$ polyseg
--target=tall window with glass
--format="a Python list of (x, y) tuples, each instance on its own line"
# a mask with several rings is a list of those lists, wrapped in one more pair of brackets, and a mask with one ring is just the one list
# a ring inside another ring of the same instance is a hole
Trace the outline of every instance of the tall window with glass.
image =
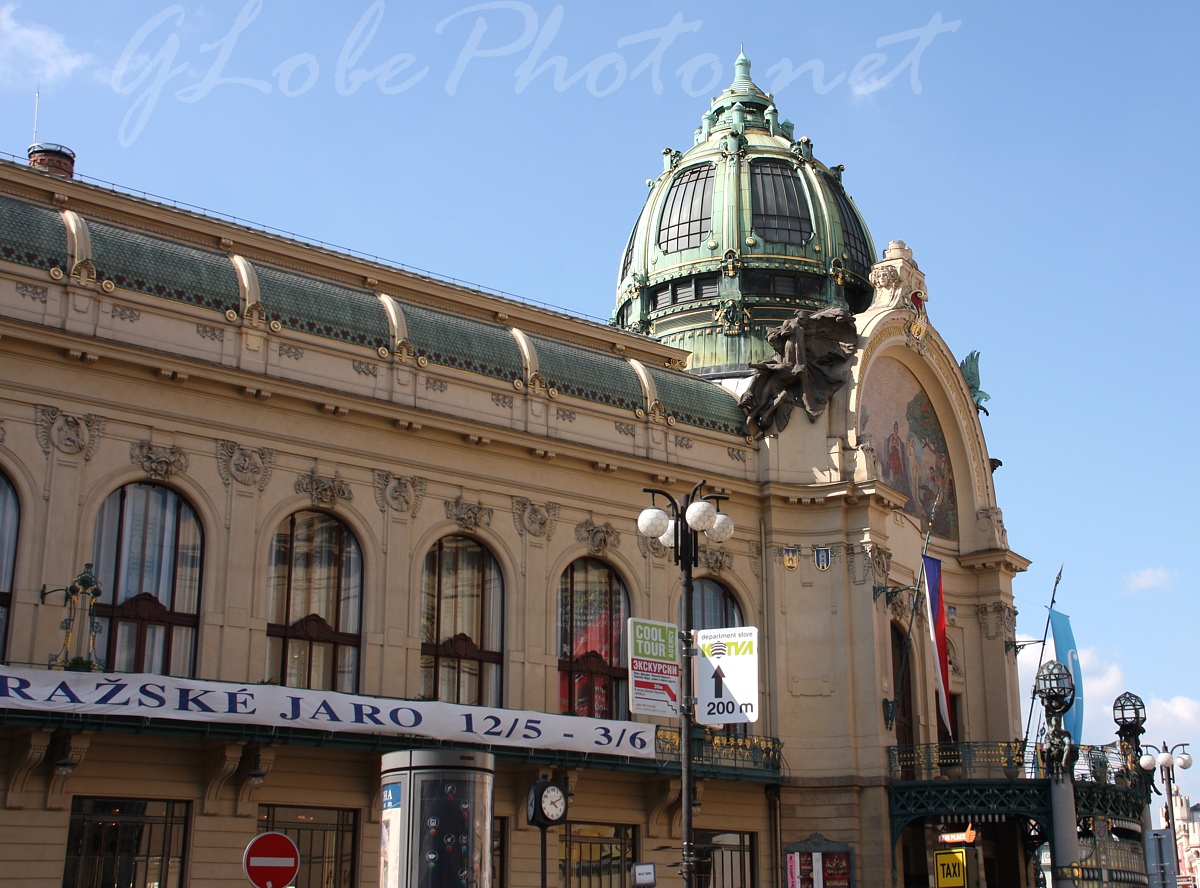
[(159, 484), (133, 483), (114, 491), (102, 506), (97, 520), (94, 544), (95, 574), (103, 589), (94, 609), (97, 621), (96, 655), (109, 671), (154, 673), (188, 677), (194, 676), (202, 581), (203, 533), (194, 509), (176, 491)]
[(314, 511), (294, 512), (279, 525), (272, 539), (269, 572), (269, 606), (267, 679), (287, 686), (352, 693), (357, 691), (361, 640), (363, 565), (360, 544), (346, 525), (331, 514)]

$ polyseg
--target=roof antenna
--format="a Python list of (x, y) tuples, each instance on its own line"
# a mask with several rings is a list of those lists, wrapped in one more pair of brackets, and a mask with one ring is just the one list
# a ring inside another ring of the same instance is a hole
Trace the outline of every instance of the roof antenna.
[(35, 92), (35, 110), (33, 126), (33, 143), (37, 144), (37, 128), (40, 99), (40, 76), (37, 81), (37, 84)]

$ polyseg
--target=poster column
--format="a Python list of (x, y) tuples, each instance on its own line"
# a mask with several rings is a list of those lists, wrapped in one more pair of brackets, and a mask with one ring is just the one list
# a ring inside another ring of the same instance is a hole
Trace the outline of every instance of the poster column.
[(491, 888), (494, 755), (469, 750), (418, 750), (384, 754), (382, 758), (380, 888)]

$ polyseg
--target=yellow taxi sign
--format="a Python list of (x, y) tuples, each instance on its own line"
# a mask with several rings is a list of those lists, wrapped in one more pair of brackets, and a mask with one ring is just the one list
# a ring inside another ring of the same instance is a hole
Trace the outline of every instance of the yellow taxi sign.
[(936, 888), (966, 888), (967, 880), (966, 849), (936, 850), (934, 852), (935, 884)]

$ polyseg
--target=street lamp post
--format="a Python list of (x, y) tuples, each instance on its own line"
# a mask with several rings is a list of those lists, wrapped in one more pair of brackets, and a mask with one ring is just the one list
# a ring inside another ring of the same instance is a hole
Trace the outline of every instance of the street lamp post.
[(1053, 888), (1067, 888), (1079, 884), (1080, 870), (1076, 807), (1074, 798), (1073, 771), (1079, 753), (1069, 733), (1062, 726), (1062, 716), (1069, 710), (1075, 699), (1074, 681), (1069, 670), (1059, 661), (1046, 662), (1039, 670), (1035, 680), (1035, 692), (1045, 708), (1048, 728), (1046, 744), (1041, 756), (1051, 783), (1051, 807), (1053, 823), (1053, 857), (1052, 876)]
[[(705, 482), (701, 481), (678, 501), (668, 491), (644, 487), (643, 492), (651, 493), (652, 505), (639, 514), (638, 528), (640, 535), (656, 539), (672, 552), (673, 561), (681, 568), (683, 622), (680, 637), (683, 654), (681, 668), (682, 695), (680, 713), (681, 809), (682, 850), (681, 873), (684, 888), (693, 888), (695, 863), (693, 824), (692, 729), (694, 718), (693, 658), (694, 653), (693, 568), (698, 565), (699, 547), (698, 535), (702, 532), (713, 544), (729, 540), (734, 531), (734, 523), (729, 516), (718, 511), (716, 504), (729, 497), (721, 494), (703, 494)], [(657, 507), (655, 499), (660, 496), (667, 501), (669, 512)]]
[(1185, 770), (1192, 766), (1192, 757), (1186, 752), (1187, 742), (1168, 746), (1165, 741), (1159, 747), (1152, 744), (1143, 744), (1143, 749), (1151, 751), (1141, 756), (1140, 765), (1143, 770), (1151, 773), (1157, 766), (1166, 789), (1166, 819), (1170, 834), (1175, 873), (1177, 879), (1180, 871), (1177, 835), (1175, 822), (1173, 788), (1175, 767)]

